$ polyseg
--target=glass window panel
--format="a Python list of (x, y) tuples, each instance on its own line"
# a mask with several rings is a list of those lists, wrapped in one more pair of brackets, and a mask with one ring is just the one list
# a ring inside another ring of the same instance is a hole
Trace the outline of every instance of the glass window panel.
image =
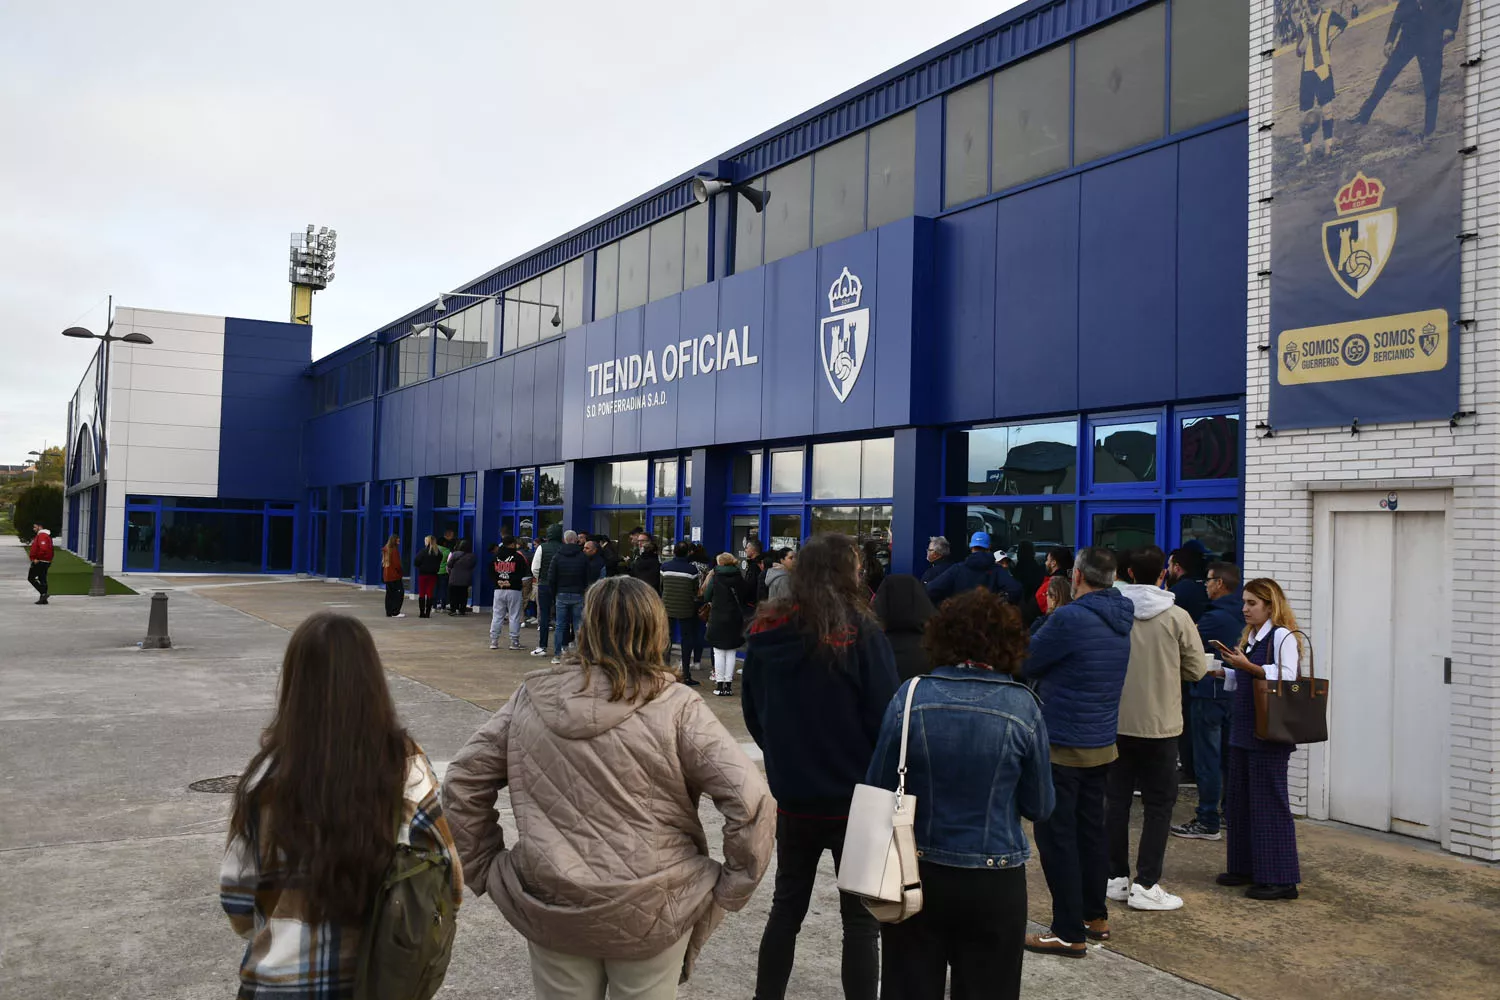
[(954, 550), (960, 552), (967, 551), (967, 542), (974, 532), (984, 531), (990, 535), (992, 551), (1006, 551), (1013, 559), (1017, 557), (1019, 543), (1030, 540), (1035, 547), (1038, 561), (1044, 564), (1047, 551), (1058, 548), (1075, 549), (1076, 507), (1071, 503), (1052, 504), (951, 504), (946, 506), (944, 532)]
[(584, 259), (580, 257), (568, 262), (564, 267), (563, 316), (563, 329), (568, 330), (581, 326), (583, 322), (584, 282)]
[(643, 527), (646, 522), (644, 510), (598, 510), (593, 513), (592, 533), (603, 534), (613, 542), (617, 553), (623, 556), (632, 551), (629, 534), (634, 528)]
[(1239, 474), (1240, 434), (1240, 418), (1236, 413), (1210, 416), (1183, 418), (1180, 423), (1180, 460), (1182, 481), (1237, 478)]
[(684, 288), (692, 288), (704, 284), (709, 280), (709, 209), (707, 204), (695, 204), (685, 212), (684, 261)]
[(836, 533), (857, 537), (859, 533), (859, 517), (860, 509), (856, 506), (812, 506), (811, 511), (811, 519), (810, 534), (814, 536), (821, 534)]
[(770, 492), (774, 494), (801, 494), (803, 489), (804, 452), (801, 448), (793, 450), (771, 452), (771, 475)]
[(267, 538), (265, 571), (270, 572), (291, 572), (294, 566), (295, 518), (290, 516), (269, 516), (267, 520)]
[(669, 499), (677, 497), (677, 490), (678, 464), (676, 460), (658, 460), (655, 464), (654, 497), (660, 499)]
[(430, 370), (433, 332), (429, 331), (405, 337), (387, 347), (387, 388), (396, 388), (420, 381), (428, 377)]
[(619, 242), (619, 289), (618, 310), (622, 312), (645, 304), (647, 299), (650, 257), (650, 230), (646, 229), (632, 234)]
[(682, 489), (683, 496), (689, 498), (692, 496), (692, 484), (693, 462), (690, 457), (683, 460)]
[[(510, 351), (519, 346), (520, 322), (520, 305), (512, 298), (508, 297), (503, 300), (501, 325), (502, 329), (502, 351)], [(506, 296), (519, 296), (519, 288), (513, 288), (506, 292)]]
[(345, 486), (340, 488), (341, 508), (346, 509), (362, 508), (363, 504), (363, 486)]
[(1093, 480), (1094, 484), (1127, 484), (1155, 482), (1158, 478), (1157, 463), (1157, 425), (1155, 421), (1101, 426), (1094, 427)]
[(489, 341), (485, 334), (481, 306), (472, 306), (460, 312), (451, 314), (440, 321), (441, 325), (452, 331), (451, 337), (439, 329), (436, 341), (436, 374), (442, 374), (477, 362), (489, 356)]
[(945, 493), (952, 496), (1039, 495), (1076, 493), (1077, 445), (1077, 424), (1074, 420), (1057, 423), (978, 428), (949, 433), (947, 445)]
[(625, 462), (599, 463), (594, 468), (594, 503), (599, 504), (644, 504), (647, 498), (647, 460)]
[(871, 128), (869, 135), (868, 166), (868, 206), (866, 224), (871, 229), (912, 215), (914, 207), (915, 163), (915, 111), (909, 111)]
[(375, 353), (372, 351), (354, 360), (347, 368), (342, 401), (348, 403), (370, 398), (375, 392)]
[(860, 497), (888, 497), (894, 494), (894, 437), (869, 439), (862, 442), (860, 482)]
[(455, 508), (461, 506), (461, 478), (456, 475), (433, 477), (433, 508)]
[(1173, 0), (1171, 24), (1172, 46), (1171, 75), (1171, 129), (1176, 132), (1246, 109), (1248, 105), (1248, 76), (1245, 71), (1246, 27), (1249, 22), (1248, 0)]
[(516, 500), (517, 478), (517, 474), (513, 471), (502, 473), (501, 502), (513, 502)]
[[(1161, 137), (1164, 133), (1165, 61), (1165, 4), (1156, 4), (1084, 36), (1076, 42), (1074, 147), (1076, 163), (1084, 163)], [(1243, 76), (1244, 52), (1235, 57)]]
[(127, 517), (127, 528), (125, 569), (130, 570), (138, 570), (151, 571), (155, 569), (155, 553), (157, 514), (153, 511), (129, 511)]
[(563, 496), (565, 477), (565, 466), (560, 464), (540, 468), (540, 478), (536, 501), (540, 505), (556, 506), (564, 504)]
[(820, 246), (862, 232), (865, 227), (865, 203), (867, 172), (866, 156), (867, 134), (862, 132), (817, 151), (813, 158), (813, 245)]
[(944, 205), (950, 207), (984, 195), (988, 192), (988, 137), (990, 80), (986, 78), (947, 95), (945, 102), (945, 164)]
[[(745, 548), (746, 542), (752, 539), (760, 541), (759, 526), (760, 519), (758, 515), (736, 515), (731, 518), (731, 550), (735, 556), (743, 562), (745, 555)], [(711, 562), (715, 553), (709, 553)]]
[(1092, 518), (1092, 545), (1110, 548), (1118, 552), (1140, 548), (1156, 544), (1156, 515), (1151, 513), (1095, 513)]
[(765, 242), (765, 261), (768, 263), (808, 249), (810, 244), (812, 157), (803, 158), (769, 173), (766, 179), (767, 200), (764, 211), (766, 235)]
[(889, 571), (891, 541), (892, 507), (888, 505), (862, 506), (859, 510), (859, 533), (857, 537), (862, 542), (873, 542), (877, 548), (877, 556), (884, 571)]
[(225, 511), (199, 511), (168, 509), (161, 514), (160, 572), (231, 572), (260, 573), (263, 567), (262, 542), (264, 516), (260, 513), (237, 513)]
[(541, 308), (534, 303), (541, 301), (541, 280), (539, 276), (517, 287), (514, 293), (518, 299), (523, 300), (519, 304), (519, 333), (517, 347), (524, 347), (537, 342), (540, 335), (540, 326)]
[(540, 295), (539, 300), (544, 304), (540, 311), (539, 326), (541, 339), (562, 334), (562, 325), (554, 326), (551, 321), (556, 314), (553, 307), (560, 311), (564, 305), (565, 296), (564, 287), (565, 282), (564, 269), (559, 267), (545, 273), (541, 278)]
[(564, 512), (560, 510), (540, 510), (536, 511), (536, 532), (533, 537), (545, 540), (549, 530), (553, 525), (562, 525)]
[(684, 226), (686, 213), (679, 212), (650, 226), (650, 246), (649, 301), (655, 301), (681, 292), (683, 287)]
[(612, 243), (598, 249), (595, 256), (595, 285), (594, 320), (606, 318), (616, 313), (618, 300), (619, 256), (619, 243)]
[(403, 481), (402, 486), (402, 506), (410, 508), (415, 507), (416, 493), (416, 480), (412, 478)]
[(768, 542), (770, 549), (788, 548), (796, 551), (800, 546), (802, 535), (802, 518), (800, 514), (783, 514), (771, 513), (769, 520), (770, 529)]
[(472, 506), (475, 504), (477, 495), (477, 474), (466, 474), (461, 477), (462, 503), (465, 506)]
[(860, 441), (815, 444), (812, 449), (812, 499), (833, 499), (856, 498), (860, 496), (861, 454)]
[(1219, 561), (1238, 562), (1239, 548), (1239, 519), (1237, 514), (1229, 513), (1199, 514), (1187, 513), (1181, 515), (1179, 523), (1181, 541), (1183, 545), (1196, 539), (1203, 547), (1208, 561)]
[(1069, 164), (1070, 121), (1069, 78), (1071, 67), (1069, 46), (1064, 45), (1026, 59), (994, 76), (992, 190), (999, 190), (1067, 168)]
[(760, 452), (738, 453), (733, 460), (731, 480), (731, 493), (739, 495), (759, 495), (761, 490), (762, 474), (762, 457)]
[(520, 502), (527, 503), (536, 503), (536, 473), (527, 469), (520, 474)]
[[(765, 212), (756, 212), (747, 200), (737, 194), (734, 198), (736, 224), (734, 269), (737, 274), (759, 266), (763, 263), (763, 242), (765, 219)], [(758, 191), (765, 191), (765, 178), (759, 178), (748, 183)]]
[(672, 550), (678, 539), (676, 532), (676, 516), (662, 515), (655, 515), (651, 518), (650, 527), (650, 533), (656, 544), (659, 558), (664, 562), (671, 558)]

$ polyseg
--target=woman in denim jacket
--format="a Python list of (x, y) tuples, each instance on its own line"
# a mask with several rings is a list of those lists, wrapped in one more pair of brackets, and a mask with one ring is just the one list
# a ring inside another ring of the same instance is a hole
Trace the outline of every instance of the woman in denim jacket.
[[(942, 1000), (947, 969), (952, 969), (951, 998), (1019, 998), (1027, 908), (1026, 864), (1031, 853), (1020, 819), (1045, 820), (1054, 804), (1047, 734), (1036, 695), (1015, 679), (1029, 641), (1018, 610), (988, 590), (976, 589), (947, 600), (927, 625), (924, 643), (935, 668), (932, 674), (907, 682), (918, 684), (911, 711), (906, 788), (917, 800), (915, 828), (924, 899), (922, 912), (903, 923), (883, 926), (882, 1000)], [(888, 706), (867, 779), (869, 784), (896, 789), (905, 685)]]

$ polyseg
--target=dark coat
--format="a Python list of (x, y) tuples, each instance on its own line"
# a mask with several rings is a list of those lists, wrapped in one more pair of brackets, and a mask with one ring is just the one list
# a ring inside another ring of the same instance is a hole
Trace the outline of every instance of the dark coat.
[(449, 585), (456, 587), (467, 587), (471, 585), (475, 568), (477, 563), (477, 557), (471, 552), (455, 552), (449, 563)]
[(659, 593), (662, 589), (662, 565), (658, 556), (653, 553), (642, 553), (631, 563), (630, 576), (643, 581)]
[(931, 670), (931, 664), (921, 641), (927, 620), (935, 614), (936, 610), (925, 589), (915, 576), (903, 574), (892, 574), (884, 579), (874, 598), (874, 610), (893, 649), (897, 671), (902, 681), (927, 673)]
[(737, 649), (744, 645), (745, 616), (744, 611), (746, 581), (738, 566), (716, 566), (709, 579), (703, 596), (712, 604), (705, 637), (708, 645), (716, 649)]
[(413, 558), (413, 569), (417, 574), (422, 575), (437, 576), (442, 560), (441, 552), (422, 547)]
[(1082, 748), (1102, 748), (1116, 741), (1120, 700), (1130, 656), (1134, 609), (1132, 601), (1113, 587), (1089, 592), (1053, 612), (1032, 639), (1023, 674), (1037, 681), (1049, 737), (1053, 745)]
[(760, 594), (761, 579), (764, 573), (764, 554), (752, 559), (747, 559), (744, 574), (745, 585), (742, 595), (742, 601), (748, 608), (753, 608), (756, 604)]
[[(1238, 648), (1245, 626), (1242, 608), (1242, 595), (1237, 592), (1211, 602), (1209, 609), (1198, 621), (1197, 626), (1206, 651), (1217, 654), (1216, 649), (1209, 645), (1210, 640), (1217, 640), (1232, 649)], [(1189, 686), (1190, 697), (1196, 698), (1232, 700), (1233, 694), (1224, 692), (1224, 679), (1206, 675)]]
[(697, 592), (701, 575), (696, 565), (685, 558), (675, 558), (660, 567), (659, 573), (662, 583), (662, 595), (669, 619), (688, 619), (695, 616), (698, 604)]
[(997, 565), (992, 554), (986, 551), (974, 551), (961, 563), (953, 567), (927, 585), (928, 594), (934, 604), (940, 604), (949, 597), (974, 589), (985, 587), (1009, 600), (1014, 605), (1019, 606), (1022, 600), (1021, 587), (1008, 571)]
[(549, 585), (549, 567), (557, 552), (562, 548), (564, 531), (560, 524), (554, 524), (548, 528), (546, 541), (541, 544), (541, 559), (538, 569), (537, 578), (539, 585)]
[(950, 553), (950, 554), (930, 563), (921, 578), (922, 584), (929, 584), (937, 579), (950, 568), (958, 564), (962, 561)]
[(581, 546), (574, 543), (561, 545), (551, 560), (544, 581), (556, 595), (561, 593), (582, 595), (592, 581), (589, 575), (589, 559), (584, 554)]
[(1186, 611), (1196, 624), (1208, 610), (1210, 602), (1203, 582), (1188, 576), (1184, 576), (1168, 588), (1175, 598), (1177, 606)]
[(492, 585), (501, 590), (524, 590), (525, 580), (531, 577), (530, 565), (524, 554), (515, 549), (502, 546), (493, 554), (490, 571)]
[(898, 684), (891, 646), (874, 621), (866, 620), (838, 647), (817, 646), (789, 618), (772, 619), (763, 614), (752, 628), (744, 669), (742, 707), (747, 729), (763, 752), (768, 781), (782, 811), (806, 815), (836, 817), (847, 816), (854, 786), (863, 781), (880, 732), (882, 718)]

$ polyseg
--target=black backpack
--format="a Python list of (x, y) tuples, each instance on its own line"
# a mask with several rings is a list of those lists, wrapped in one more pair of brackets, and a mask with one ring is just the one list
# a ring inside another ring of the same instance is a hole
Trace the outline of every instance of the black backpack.
[(406, 844), (398, 844), (379, 888), (360, 942), (354, 1000), (429, 1000), (441, 987), (449, 964), (456, 927), (456, 909), (453, 898), (451, 860), (440, 853), (417, 850)]

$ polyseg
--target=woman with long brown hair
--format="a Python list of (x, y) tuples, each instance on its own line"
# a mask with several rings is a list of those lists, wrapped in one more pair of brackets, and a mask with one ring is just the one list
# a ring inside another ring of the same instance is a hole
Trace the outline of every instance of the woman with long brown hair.
[[(839, 864), (854, 786), (863, 780), (878, 738), (883, 714), (899, 682), (892, 647), (872, 611), (858, 543), (847, 535), (815, 535), (799, 552), (789, 599), (763, 604), (750, 630), (741, 706), (749, 732), (763, 751), (767, 776), (777, 800), (777, 873), (771, 911), (760, 943), (755, 994), (759, 1000), (777, 1000), (785, 996), (800, 926), (810, 903), (819, 860), (826, 849)], [(843, 928), (842, 983), (846, 1000), (874, 1000), (878, 989), (878, 923), (854, 896), (840, 895)]]
[(454, 908), (462, 899), (462, 876), (439, 801), (437, 780), (423, 751), (409, 738), (396, 713), (373, 640), (363, 623), (324, 611), (307, 619), (292, 635), (283, 660), (276, 711), (234, 792), (228, 845), (221, 870), (221, 902), (234, 929), (249, 942), (240, 968), (240, 998), (291, 995), (288, 990), (306, 986), (307, 994), (338, 1000), (352, 996), (362, 928), (398, 843), (451, 858)]
[(403, 577), (404, 573), (400, 548), (400, 537), (393, 533), (381, 551), (382, 565), (382, 579), (386, 587), (385, 602), (385, 612), (387, 617), (401, 618), (406, 616), (401, 611), (404, 595)]
[(1236, 650), (1215, 641), (1218, 656), (1231, 671), (1225, 687), (1233, 693), (1226, 799), (1227, 871), (1217, 876), (1220, 886), (1247, 886), (1246, 895), (1254, 900), (1297, 899), (1300, 873), (1295, 826), (1290, 808), (1287, 782), (1289, 761), (1294, 746), (1261, 740), (1255, 735), (1256, 721), (1254, 688), (1256, 680), (1297, 680), (1301, 655), (1296, 617), (1281, 587), (1273, 579), (1261, 578), (1246, 582), (1241, 600), (1246, 627)]
[[(770, 863), (774, 802), (758, 770), (697, 694), (679, 683), (664, 658), (670, 641), (665, 606), (650, 586), (629, 576), (600, 579), (586, 590), (576, 652), (551, 669), (529, 674), (511, 700), (473, 736), (446, 771), (443, 792), (469, 883), (489, 896), (529, 943), (534, 986), (538, 1000), (622, 995), (668, 999), (691, 971), (698, 952), (725, 914), (746, 904)], [(701, 794), (707, 794), (724, 816), (724, 862), (714, 860), (697, 812)], [(495, 806), (498, 792), (508, 786), (518, 835), (507, 849)]]

